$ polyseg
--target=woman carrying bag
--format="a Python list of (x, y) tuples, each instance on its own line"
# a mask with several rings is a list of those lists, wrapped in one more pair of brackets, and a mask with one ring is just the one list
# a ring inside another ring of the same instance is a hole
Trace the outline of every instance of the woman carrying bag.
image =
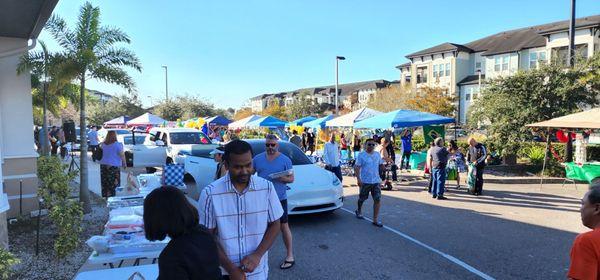
[(123, 144), (117, 141), (116, 132), (110, 130), (107, 134), (105, 139), (100, 148), (102, 153), (100, 161), (101, 188), (102, 196), (105, 198), (115, 196), (117, 187), (120, 186), (120, 167), (126, 168), (126, 163)]

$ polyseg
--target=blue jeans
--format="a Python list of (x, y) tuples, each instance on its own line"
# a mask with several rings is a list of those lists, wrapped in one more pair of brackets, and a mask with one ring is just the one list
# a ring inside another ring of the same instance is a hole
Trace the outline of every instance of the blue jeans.
[(443, 196), (444, 191), (445, 189), (446, 173), (446, 169), (444, 168), (433, 168), (432, 171), (433, 183), (432, 190), (432, 194), (435, 196)]

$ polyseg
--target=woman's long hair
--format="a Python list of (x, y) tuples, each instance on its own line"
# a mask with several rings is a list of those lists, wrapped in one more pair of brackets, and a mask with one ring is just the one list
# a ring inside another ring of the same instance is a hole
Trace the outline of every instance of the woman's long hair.
[(117, 142), (117, 136), (116, 132), (111, 130), (110, 132), (109, 130), (104, 141), (104, 145), (109, 145), (114, 143)]

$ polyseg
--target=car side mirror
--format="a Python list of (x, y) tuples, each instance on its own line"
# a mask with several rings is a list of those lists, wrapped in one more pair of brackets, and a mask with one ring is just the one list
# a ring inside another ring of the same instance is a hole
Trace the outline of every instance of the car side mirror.
[(165, 143), (161, 140), (156, 140), (155, 142), (156, 146), (165, 146)]

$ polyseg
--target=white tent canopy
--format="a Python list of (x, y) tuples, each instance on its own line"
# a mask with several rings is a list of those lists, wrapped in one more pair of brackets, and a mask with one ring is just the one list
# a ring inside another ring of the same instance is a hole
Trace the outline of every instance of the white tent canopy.
[(596, 108), (589, 110), (564, 116), (541, 122), (526, 125), (532, 127), (540, 127), (563, 128), (570, 128), (593, 129), (600, 129), (600, 108)]
[(245, 128), (248, 123), (256, 120), (261, 118), (261, 116), (257, 115), (252, 115), (250, 116), (245, 118), (231, 123), (228, 126), (229, 129), (240, 129)]
[(346, 114), (333, 119), (326, 122), (326, 127), (353, 127), (355, 122), (356, 122), (382, 114), (382, 112), (365, 107), (356, 111)]
[(154, 126), (163, 124), (167, 121), (157, 116), (150, 113), (146, 113), (129, 121), (128, 120), (127, 125), (131, 126), (138, 125), (154, 125)]

